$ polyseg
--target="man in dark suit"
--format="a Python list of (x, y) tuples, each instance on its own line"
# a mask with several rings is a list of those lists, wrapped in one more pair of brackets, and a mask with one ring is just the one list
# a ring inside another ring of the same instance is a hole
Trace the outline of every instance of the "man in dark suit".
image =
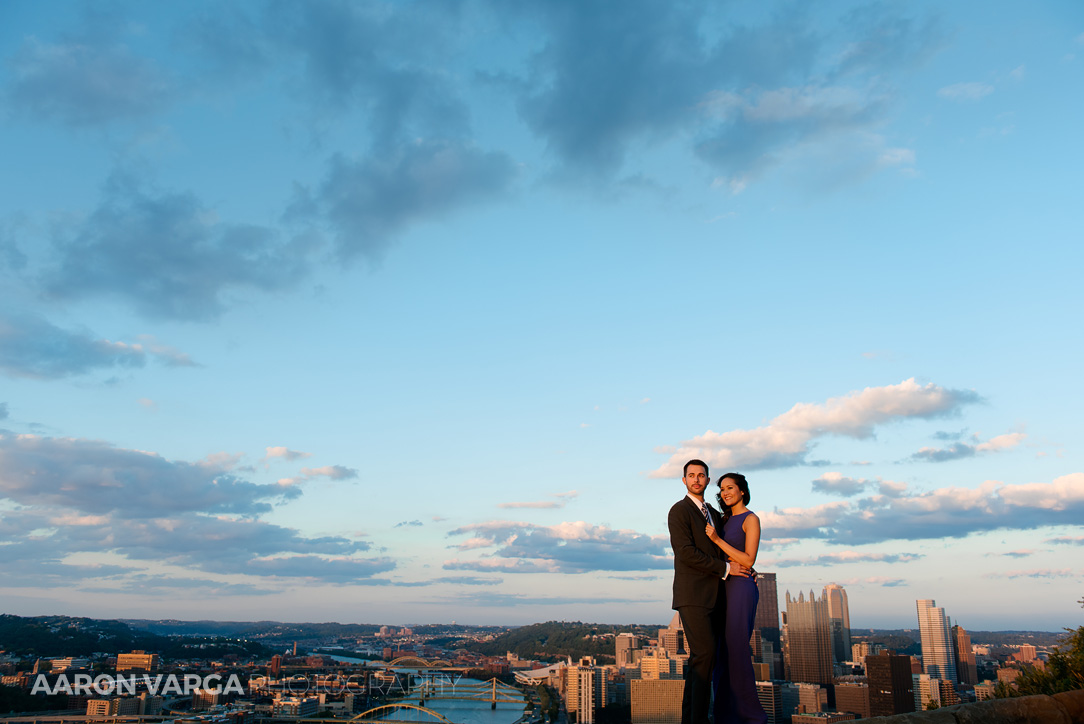
[(675, 570), (672, 607), (678, 611), (684, 631), (686, 648), (690, 656), (685, 669), (681, 724), (707, 724), (711, 692), (712, 668), (715, 663), (716, 640), (724, 634), (726, 610), (724, 579), (729, 575), (749, 576), (749, 571), (736, 562), (728, 562), (725, 555), (706, 535), (705, 528), (709, 523), (721, 531), (721, 515), (704, 501), (704, 493), (710, 481), (707, 464), (699, 460), (691, 460), (684, 465), (682, 480), (688, 490), (687, 495), (669, 510), (668, 526), (675, 557)]

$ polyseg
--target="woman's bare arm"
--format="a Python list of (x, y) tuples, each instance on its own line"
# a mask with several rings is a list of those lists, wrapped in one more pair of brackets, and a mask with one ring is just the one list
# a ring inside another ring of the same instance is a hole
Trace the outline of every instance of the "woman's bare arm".
[(758, 552), (761, 532), (760, 522), (755, 514), (750, 514), (743, 522), (743, 530), (745, 534), (745, 551), (735, 548), (723, 540), (712, 526), (708, 525), (705, 530), (709, 538), (728, 555), (730, 559), (748, 568), (753, 568)]

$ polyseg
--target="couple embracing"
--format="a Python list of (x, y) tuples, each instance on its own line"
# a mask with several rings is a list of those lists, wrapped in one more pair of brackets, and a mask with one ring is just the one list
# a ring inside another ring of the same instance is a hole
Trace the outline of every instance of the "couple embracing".
[(688, 495), (669, 509), (668, 526), (675, 557), (673, 604), (681, 619), (689, 658), (685, 672), (681, 724), (707, 724), (712, 709), (714, 724), (765, 724), (768, 720), (757, 696), (749, 643), (759, 597), (753, 568), (760, 539), (760, 519), (746, 508), (750, 498), (748, 484), (743, 474), (725, 473), (718, 482), (721, 513), (703, 500), (710, 481), (707, 463), (692, 459), (684, 465), (682, 480)]

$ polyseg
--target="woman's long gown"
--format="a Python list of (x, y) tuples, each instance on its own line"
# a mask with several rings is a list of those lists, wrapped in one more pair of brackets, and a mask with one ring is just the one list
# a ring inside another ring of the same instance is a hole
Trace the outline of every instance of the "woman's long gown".
[[(750, 639), (754, 624), (759, 592), (754, 577), (728, 576), (725, 581), (726, 597), (725, 639), (718, 640), (716, 656), (717, 664), (713, 673), (713, 686), (715, 694), (714, 724), (766, 724), (767, 716), (759, 701), (751, 659)], [(750, 510), (726, 520), (721, 537), (731, 546), (739, 550), (745, 551), (745, 533), (741, 527)]]

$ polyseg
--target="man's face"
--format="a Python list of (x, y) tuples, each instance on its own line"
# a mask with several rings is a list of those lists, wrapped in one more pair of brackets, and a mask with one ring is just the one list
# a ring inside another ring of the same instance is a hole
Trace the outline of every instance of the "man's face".
[(682, 480), (686, 487), (689, 493), (698, 498), (702, 499), (705, 490), (709, 482), (708, 474), (704, 467), (699, 465), (689, 465)]

